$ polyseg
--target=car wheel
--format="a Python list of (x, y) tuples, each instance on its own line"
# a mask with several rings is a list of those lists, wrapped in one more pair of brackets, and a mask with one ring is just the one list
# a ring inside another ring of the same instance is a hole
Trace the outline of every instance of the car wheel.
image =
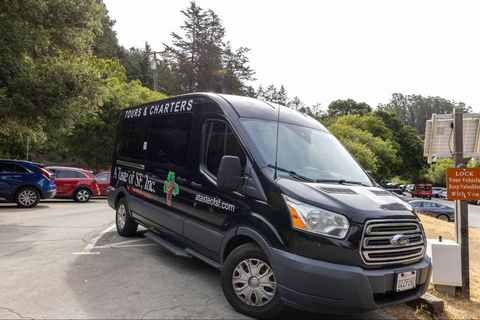
[(122, 198), (117, 202), (116, 213), (116, 225), (118, 234), (124, 237), (129, 237), (135, 235), (138, 227), (138, 225), (133, 219), (130, 214), (126, 198)]
[(19, 207), (27, 208), (31, 208), (37, 205), (40, 199), (40, 195), (38, 191), (35, 189), (31, 187), (25, 187), (27, 188), (23, 188), (17, 192), (15, 199), (15, 201)]
[(75, 191), (73, 199), (77, 202), (87, 202), (90, 200), (91, 194), (89, 190), (85, 188), (82, 188)]
[(448, 215), (443, 214), (439, 214), (437, 217), (437, 219), (444, 221), (449, 222), (450, 220), (448, 216)]
[(273, 317), (278, 314), (283, 310), (284, 306), (279, 293), (275, 275), (267, 257), (260, 247), (253, 243), (246, 243), (233, 250), (228, 256), (222, 269), (221, 279), (223, 292), (227, 300), (235, 310), (248, 316), (259, 319)]

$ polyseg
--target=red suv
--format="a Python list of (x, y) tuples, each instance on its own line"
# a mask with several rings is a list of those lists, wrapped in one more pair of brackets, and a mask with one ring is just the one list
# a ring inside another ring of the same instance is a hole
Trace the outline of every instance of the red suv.
[(55, 183), (57, 187), (57, 191), (56, 198), (72, 198), (78, 202), (88, 202), (91, 196), (100, 194), (100, 190), (98, 185), (97, 180), (91, 171), (76, 168), (66, 167), (47, 167), (47, 169), (55, 173), (56, 175)]
[(102, 196), (106, 196), (107, 194), (107, 190), (110, 185), (110, 172), (103, 172), (96, 175), (96, 176), (100, 190), (100, 195)]

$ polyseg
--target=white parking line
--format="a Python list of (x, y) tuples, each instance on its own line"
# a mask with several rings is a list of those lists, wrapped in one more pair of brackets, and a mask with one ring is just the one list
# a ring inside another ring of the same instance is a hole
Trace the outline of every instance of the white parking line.
[(85, 255), (96, 254), (100, 254), (100, 252), (91, 252), (95, 245), (102, 236), (106, 233), (115, 228), (115, 223), (104, 230), (100, 233), (94, 238), (92, 240), (83, 250), (82, 252), (74, 252), (71, 254), (78, 255)]

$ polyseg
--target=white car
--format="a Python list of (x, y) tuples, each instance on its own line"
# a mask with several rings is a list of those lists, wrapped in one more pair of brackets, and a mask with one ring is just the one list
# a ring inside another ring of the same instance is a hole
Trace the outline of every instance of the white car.
[(447, 188), (442, 188), (438, 194), (438, 197), (443, 199), (448, 200), (447, 197)]

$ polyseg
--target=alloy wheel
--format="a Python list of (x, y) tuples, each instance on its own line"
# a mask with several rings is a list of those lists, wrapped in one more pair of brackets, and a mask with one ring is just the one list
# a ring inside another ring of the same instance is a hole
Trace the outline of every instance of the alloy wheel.
[(19, 201), (22, 205), (26, 206), (30, 206), (34, 203), (36, 202), (37, 198), (36, 193), (31, 190), (23, 190), (19, 195)]
[(89, 198), (89, 192), (86, 190), (81, 190), (77, 192), (77, 198), (80, 202), (84, 202), (88, 200)]

